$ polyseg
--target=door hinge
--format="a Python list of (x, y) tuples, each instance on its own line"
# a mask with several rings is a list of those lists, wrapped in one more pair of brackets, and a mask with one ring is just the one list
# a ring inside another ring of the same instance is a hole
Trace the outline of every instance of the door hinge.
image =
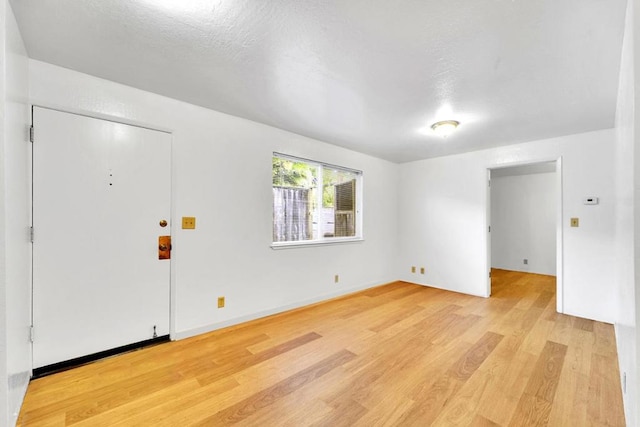
[(488, 232), (491, 232), (491, 228), (492, 227), (488, 226)]
[(491, 182), (492, 181), (488, 180), (488, 187), (490, 187)]
[(491, 278), (491, 272), (489, 272), (489, 278)]
[(34, 228), (35, 227), (31, 226), (29, 232), (30, 242), (33, 243), (34, 241)]
[(33, 343), (34, 341), (34, 327), (32, 324), (30, 327), (29, 336), (30, 342)]
[(32, 124), (29, 129), (29, 138), (31, 143), (35, 142), (34, 141), (34, 128)]

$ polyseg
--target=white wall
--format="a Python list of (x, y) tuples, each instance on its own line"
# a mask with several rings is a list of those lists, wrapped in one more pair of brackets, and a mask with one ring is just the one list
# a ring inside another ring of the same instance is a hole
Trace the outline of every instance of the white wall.
[(3, 52), (4, 64), (2, 80), (3, 89), (3, 127), (0, 159), (4, 159), (1, 166), (0, 191), (4, 211), (0, 215), (4, 222), (0, 224), (0, 241), (0, 251), (2, 262), (0, 269), (3, 273), (0, 279), (0, 311), (4, 314), (1, 328), (3, 335), (0, 339), (0, 348), (2, 368), (0, 372), (2, 404), (0, 408), (0, 425), (14, 425), (28, 383), (31, 370), (30, 344), (28, 338), (30, 319), (30, 244), (28, 238), (28, 228), (30, 221), (29, 153), (30, 147), (27, 138), (27, 130), (30, 119), (28, 103), (28, 64), (25, 48), (9, 3), (3, 0)]
[[(173, 133), (174, 212), (172, 268), (174, 292), (174, 336), (182, 337), (332, 296), (394, 280), (398, 246), (398, 216), (397, 205), (398, 165), (270, 127), (36, 61), (30, 61), (30, 94), (34, 104), (168, 130)], [(362, 170), (364, 183), (364, 242), (327, 246), (274, 250), (270, 248), (272, 233), (271, 156), (274, 151)], [(197, 230), (181, 230), (176, 220), (183, 216), (196, 216)], [(217, 296), (226, 296), (226, 308), (216, 309)], [(334, 284), (334, 274), (340, 274), (340, 283)]]
[[(6, 314), (7, 302), (6, 298), (7, 292), (6, 256), (8, 252), (6, 210), (7, 212), (6, 195), (7, 191), (6, 170), (8, 162), (6, 155), (6, 144), (5, 101), (7, 97), (6, 90), (6, 67), (0, 67), (0, 111), (0, 423), (8, 419), (8, 386), (7, 363), (7, 318)], [(9, 9), (6, 2), (2, 1), (0, 5), (0, 62), (4, 64), (6, 60), (6, 13)]]
[[(400, 278), (407, 281), (426, 284), (445, 289), (486, 297), (488, 288), (487, 241), (487, 169), (502, 166), (553, 160), (561, 157), (563, 168), (562, 176), (564, 259), (564, 312), (581, 317), (612, 322), (615, 316), (616, 300), (615, 284), (610, 283), (613, 272), (614, 224), (613, 147), (616, 131), (610, 129), (413, 162), (401, 165), (400, 190), (400, 206), (403, 213), (401, 228)], [(600, 196), (600, 205), (587, 207), (581, 203), (584, 196)], [(426, 275), (410, 273), (410, 265), (426, 266)], [(580, 217), (580, 228), (569, 228), (570, 217)]]
[[(618, 285), (617, 290), (615, 327), (619, 366), (621, 377), (626, 374), (627, 382), (626, 391), (623, 395), (627, 425), (632, 426), (637, 425), (638, 416), (638, 376), (640, 372), (637, 368), (637, 332), (636, 322), (637, 310), (634, 271), (634, 241), (637, 237), (639, 229), (634, 223), (634, 204), (640, 206), (634, 199), (634, 158), (640, 150), (634, 149), (636, 123), (640, 123), (635, 117), (634, 49), (633, 30), (634, 17), (633, 12), (633, 2), (628, 2), (623, 44), (616, 121), (615, 167), (616, 195), (615, 229), (616, 243), (615, 253), (616, 267), (615, 281)], [(636, 162), (636, 170), (640, 167), (640, 162)]]
[(625, 68), (631, 68), (633, 84), (624, 88), (634, 94), (633, 103), (633, 137), (632, 141), (627, 140), (626, 144), (631, 144), (633, 151), (633, 180), (634, 184), (633, 195), (633, 228), (634, 240), (633, 244), (634, 262), (633, 270), (635, 299), (635, 321), (634, 325), (635, 333), (635, 374), (631, 378), (633, 390), (624, 398), (629, 402), (629, 413), (633, 413), (635, 418), (629, 425), (640, 423), (640, 331), (640, 199), (640, 108), (635, 108), (636, 105), (640, 105), (640, 67), (635, 67), (635, 60), (640, 58), (640, 31), (635, 30), (640, 23), (640, 7), (629, 1), (628, 8), (632, 17), (626, 21), (633, 40), (631, 65)]
[[(490, 194), (491, 202), (491, 263), (494, 268), (550, 275), (556, 275), (556, 227), (557, 217), (556, 212), (557, 198), (555, 173), (537, 173), (523, 175), (492, 177)], [(523, 259), (528, 259), (528, 264), (524, 264)]]

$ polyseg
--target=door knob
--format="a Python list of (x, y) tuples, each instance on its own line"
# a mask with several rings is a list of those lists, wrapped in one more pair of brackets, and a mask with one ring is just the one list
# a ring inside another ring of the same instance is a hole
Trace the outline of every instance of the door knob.
[(170, 259), (172, 246), (171, 243), (171, 236), (158, 236), (158, 258), (161, 260), (166, 259)]

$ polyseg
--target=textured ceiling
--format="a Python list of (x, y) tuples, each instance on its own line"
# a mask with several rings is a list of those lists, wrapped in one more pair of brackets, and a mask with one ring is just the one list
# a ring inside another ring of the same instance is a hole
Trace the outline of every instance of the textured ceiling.
[[(614, 121), (625, 8), (625, 0), (405, 0), (401, 1), (363, 0), (12, 0), (12, 4), (30, 57), (266, 124), (397, 162), (402, 162), (611, 127)], [(438, 138), (428, 128), (435, 120), (452, 118), (462, 122), (458, 131), (447, 139)]]

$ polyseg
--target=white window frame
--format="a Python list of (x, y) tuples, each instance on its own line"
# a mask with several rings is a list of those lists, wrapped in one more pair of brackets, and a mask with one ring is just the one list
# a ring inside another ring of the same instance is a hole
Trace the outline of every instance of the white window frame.
[[(360, 242), (364, 241), (363, 230), (363, 220), (364, 216), (363, 209), (364, 188), (363, 183), (363, 172), (359, 170), (355, 169), (314, 160), (289, 155), (277, 152), (272, 152), (272, 158), (275, 157), (288, 160), (295, 162), (302, 162), (307, 163), (313, 166), (319, 166), (317, 180), (321, 184), (323, 181), (323, 172), (324, 168), (341, 170), (352, 173), (356, 175), (355, 207), (356, 211), (355, 228), (355, 236), (345, 237), (323, 237), (322, 226), (322, 221), (318, 221), (318, 232), (319, 238), (310, 240), (306, 240), (279, 242), (271, 242), (271, 248), (276, 249), (283, 249), (299, 247), (320, 246)], [(322, 207), (322, 203), (323, 191), (317, 191), (317, 206)], [(273, 219), (272, 221), (272, 231), (273, 229)], [(273, 204), (272, 206), (272, 215), (273, 213)]]

